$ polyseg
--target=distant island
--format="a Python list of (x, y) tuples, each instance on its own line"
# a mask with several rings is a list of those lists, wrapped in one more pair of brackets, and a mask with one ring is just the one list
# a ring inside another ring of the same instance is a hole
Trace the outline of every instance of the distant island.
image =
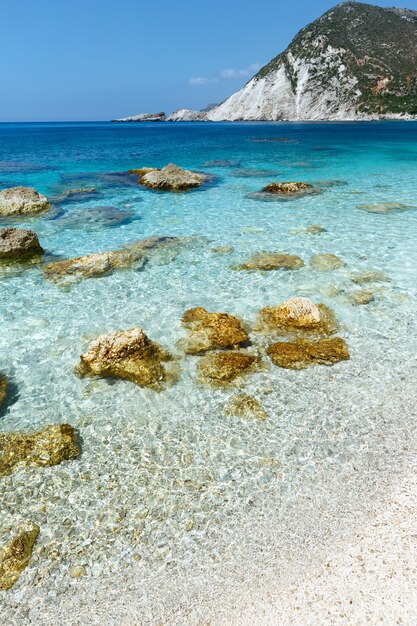
[(325, 13), (298, 33), (287, 48), (266, 65), (240, 90), (218, 105), (212, 105), (201, 111), (180, 109), (172, 113), (143, 114), (112, 120), (116, 122), (195, 121), (289, 121), (393, 119), (414, 119), (417, 115), (417, 11), (397, 8), (384, 8), (357, 2), (343, 2)]

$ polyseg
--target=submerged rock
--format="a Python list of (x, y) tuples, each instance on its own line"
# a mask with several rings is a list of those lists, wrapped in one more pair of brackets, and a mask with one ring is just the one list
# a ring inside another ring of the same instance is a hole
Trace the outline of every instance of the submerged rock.
[(159, 190), (178, 191), (183, 191), (193, 187), (199, 187), (207, 178), (205, 175), (183, 169), (173, 164), (169, 164), (160, 170), (155, 170), (147, 173), (140, 178), (140, 183), (153, 189)]
[(3, 216), (30, 215), (39, 213), (48, 210), (50, 206), (47, 198), (37, 192), (34, 188), (18, 186), (1, 190), (0, 193), (0, 215)]
[(401, 203), (395, 202), (381, 202), (383, 203), (370, 204), (366, 204), (358, 205), (359, 209), (372, 213), (381, 214), (385, 214), (401, 212), (411, 209), (416, 208), (411, 205), (406, 205)]
[(364, 290), (359, 290), (353, 292), (349, 294), (349, 299), (353, 305), (365, 305), (375, 300), (375, 296), (372, 292)]
[(163, 236), (151, 236), (146, 238), (133, 241), (123, 246), (123, 250), (132, 250), (136, 252), (140, 252), (148, 255), (158, 250), (168, 248), (179, 248), (200, 241), (197, 237), (185, 237)]
[(222, 245), (220, 246), (216, 246), (210, 250), (214, 253), (212, 254), (221, 255), (233, 253), (234, 249), (232, 246), (228, 245)]
[(82, 201), (86, 199), (90, 200), (92, 195), (98, 195), (97, 187), (79, 187), (66, 190), (52, 197), (51, 200), (53, 203), (64, 202)]
[(77, 208), (56, 219), (63, 228), (78, 229), (88, 231), (104, 228), (111, 228), (130, 223), (138, 217), (134, 211), (108, 206), (86, 207)]
[(73, 459), (79, 456), (80, 450), (77, 443), (76, 432), (74, 428), (66, 423), (58, 425), (50, 425), (31, 435), (16, 433), (0, 433), (0, 476), (8, 475), (16, 465), (54, 466), (65, 460)]
[(334, 338), (328, 338), (311, 341), (303, 339), (298, 339), (294, 341), (288, 342), (283, 341), (277, 342), (268, 347), (267, 352), (274, 364), (280, 367), (292, 369), (302, 369), (317, 364), (330, 365), (340, 361), (349, 359), (350, 357), (345, 341), (338, 337)]
[(232, 173), (232, 176), (238, 178), (261, 178), (270, 177), (277, 173), (270, 170), (251, 168), (239, 168)]
[(347, 186), (348, 182), (344, 180), (338, 179), (323, 179), (325, 180), (320, 180), (314, 181), (314, 185), (318, 187), (325, 188), (330, 188), (343, 186)]
[(97, 189), (94, 187), (79, 187), (81, 188), (76, 188), (70, 189), (64, 192), (63, 193), (62, 195), (66, 198), (74, 196), (77, 196), (85, 194), (93, 194), (97, 193)]
[(39, 242), (37, 235), (34, 231), (23, 229), (10, 227), (0, 228), (0, 259), (8, 259), (12, 260), (16, 259), (29, 258), (34, 256), (43, 254), (44, 251)]
[(359, 285), (377, 282), (391, 282), (391, 279), (381, 271), (366, 271), (359, 274), (353, 275), (351, 279), (354, 283)]
[(264, 187), (261, 191), (263, 192), (276, 194), (289, 195), (295, 194), (309, 189), (312, 190), (313, 186), (309, 184), (301, 182), (283, 182), (281, 183), (272, 183)]
[(6, 398), (8, 390), (8, 382), (7, 377), (0, 373), (0, 410)]
[(223, 384), (231, 382), (240, 376), (254, 370), (260, 362), (259, 357), (248, 353), (233, 351), (221, 351), (208, 354), (201, 358), (198, 365), (199, 379), (203, 382), (207, 382), (213, 384)]
[(291, 231), (295, 234), (309, 234), (314, 235), (322, 233), (327, 231), (325, 228), (320, 225), (316, 224), (312, 224), (305, 228), (300, 228), (293, 231)]
[(0, 548), (0, 590), (8, 590), (16, 583), (24, 569), (28, 566), (32, 553), (34, 544), (40, 531), (39, 526), (29, 521), (21, 522), (13, 532), (13, 536), (5, 546)]
[(183, 343), (186, 354), (196, 354), (215, 349), (222, 348), (234, 348), (248, 341), (248, 335), (241, 321), (236, 317), (227, 313), (209, 313), (204, 307), (196, 307), (185, 312), (182, 318), (182, 322), (189, 332), (188, 340)]
[(261, 191), (248, 193), (245, 197), (251, 199), (265, 202), (278, 200), (285, 201), (295, 199), (313, 194), (318, 194), (322, 192), (320, 188), (313, 185), (301, 182), (283, 182), (281, 183), (272, 183), (264, 187)]
[(344, 261), (337, 256), (333, 254), (314, 254), (310, 260), (310, 264), (315, 270), (323, 272), (338, 269), (346, 265)]
[(43, 273), (46, 278), (55, 281), (71, 278), (70, 282), (82, 279), (102, 276), (110, 273), (116, 269), (123, 269), (142, 266), (144, 260), (141, 254), (130, 250), (121, 250), (101, 253), (95, 253), (81, 257), (60, 261), (51, 262), (43, 266)]
[(243, 393), (235, 396), (230, 400), (225, 409), (226, 414), (242, 417), (254, 417), (263, 420), (268, 418), (268, 413), (257, 399), (247, 394)]
[(282, 269), (287, 270), (297, 270), (304, 266), (304, 261), (299, 256), (287, 254), (287, 253), (262, 252), (251, 257), (247, 262), (230, 269), (241, 270), (251, 270), (270, 271)]
[(89, 345), (87, 352), (80, 356), (81, 362), (76, 371), (83, 376), (93, 376), (121, 378), (135, 383), (140, 386), (160, 390), (172, 377), (163, 364), (174, 359), (170, 353), (148, 338), (141, 328), (135, 327), (125, 331), (118, 331), (105, 335), (101, 335)]
[(295, 297), (275, 307), (265, 307), (259, 311), (255, 330), (258, 332), (274, 333), (279, 335), (294, 334), (317, 335), (330, 335), (337, 331), (337, 324), (333, 313), (326, 305), (322, 304), (315, 305), (311, 300), (301, 297)]

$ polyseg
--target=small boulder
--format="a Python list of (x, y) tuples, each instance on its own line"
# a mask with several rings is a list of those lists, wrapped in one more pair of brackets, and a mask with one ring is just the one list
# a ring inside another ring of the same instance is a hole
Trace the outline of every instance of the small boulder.
[(308, 234), (319, 234), (328, 231), (322, 226), (317, 224), (313, 224), (306, 227), (305, 232)]
[(365, 305), (370, 303), (375, 300), (375, 296), (372, 292), (365, 290), (360, 290), (349, 293), (349, 298), (350, 302), (355, 305)]
[(34, 544), (40, 531), (39, 526), (29, 521), (20, 523), (16, 529), (12, 532), (12, 537), (4, 547), (0, 547), (0, 590), (8, 590), (16, 583), (24, 569), (28, 566), (32, 553)]
[(262, 192), (278, 194), (285, 195), (291, 195), (296, 194), (302, 191), (313, 188), (313, 186), (309, 184), (301, 182), (284, 182), (280, 183), (272, 183), (266, 186), (262, 190)]
[(253, 256), (245, 263), (231, 268), (231, 269), (243, 271), (244, 270), (272, 271), (281, 269), (286, 270), (297, 270), (304, 266), (304, 261), (298, 256), (285, 253), (262, 252)]
[(208, 178), (201, 174), (183, 169), (173, 164), (169, 164), (160, 170), (155, 170), (147, 173), (142, 176), (139, 181), (142, 184), (153, 189), (159, 190), (178, 191), (182, 191), (199, 186)]
[(353, 275), (351, 279), (355, 284), (361, 285), (370, 283), (381, 282), (389, 282), (392, 280), (386, 275), (380, 271), (366, 271), (359, 274)]
[(185, 312), (182, 318), (182, 322), (189, 332), (189, 338), (184, 344), (184, 349), (187, 354), (196, 354), (215, 349), (222, 348), (235, 348), (248, 340), (248, 335), (241, 321), (236, 317), (227, 313), (209, 313), (204, 307), (196, 307)]
[(233, 351), (221, 351), (208, 354), (201, 358), (198, 365), (199, 379), (203, 382), (219, 385), (230, 383), (240, 376), (254, 370), (260, 361), (259, 357), (248, 353)]
[(337, 256), (333, 254), (314, 254), (310, 260), (310, 264), (315, 270), (323, 272), (338, 269), (346, 265), (344, 261)]
[(248, 417), (254, 417), (263, 420), (268, 418), (268, 413), (257, 399), (247, 394), (243, 393), (235, 396), (230, 400), (225, 409), (226, 414), (247, 418)]
[(0, 228), (0, 259), (16, 260), (33, 257), (34, 256), (43, 254), (44, 251), (39, 242), (37, 235), (34, 231), (23, 229), (10, 227)]
[(43, 265), (43, 273), (45, 277), (53, 281), (58, 281), (70, 278), (69, 282), (73, 282), (85, 278), (99, 277), (110, 273), (116, 269), (124, 269), (134, 267), (139, 267), (144, 261), (142, 255), (134, 251), (123, 250), (117, 251), (98, 253), (61, 261), (56, 261)]
[(273, 363), (277, 366), (290, 369), (303, 369), (316, 364), (330, 365), (340, 361), (349, 359), (350, 357), (345, 341), (338, 337), (334, 338), (328, 338), (311, 341), (303, 339), (298, 339), (294, 341), (288, 342), (283, 341), (277, 342), (268, 347), (267, 352)]
[(73, 459), (79, 456), (80, 450), (77, 443), (76, 432), (73, 427), (67, 424), (50, 425), (31, 435), (16, 433), (0, 433), (0, 476), (8, 475), (16, 465), (54, 466), (65, 460)]
[(132, 382), (142, 387), (147, 387), (160, 391), (166, 382), (173, 380), (173, 376), (165, 369), (164, 363), (173, 360), (172, 355), (155, 342), (151, 341), (139, 326), (134, 328), (124, 331), (116, 331), (110, 334), (100, 336), (89, 345), (87, 352), (81, 355), (77, 372), (82, 376), (93, 376), (121, 378)]
[(299, 297), (289, 299), (289, 300), (275, 307), (265, 307), (259, 311), (255, 330), (258, 332), (263, 332), (281, 335), (291, 334), (312, 335), (330, 335), (337, 331), (337, 324), (333, 313), (326, 305), (322, 304), (315, 305), (312, 301), (307, 298)]
[(313, 224), (303, 228), (299, 228), (292, 231), (295, 234), (309, 234), (314, 235), (322, 233), (328, 231), (322, 226), (317, 224)]
[(23, 216), (35, 214), (48, 210), (50, 206), (47, 198), (39, 193), (33, 188), (18, 186), (19, 187), (7, 188), (0, 192), (0, 216), (12, 216), (23, 215)]

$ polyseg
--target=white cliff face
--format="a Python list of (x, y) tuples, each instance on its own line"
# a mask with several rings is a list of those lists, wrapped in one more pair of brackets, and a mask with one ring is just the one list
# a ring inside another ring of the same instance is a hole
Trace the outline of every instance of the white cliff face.
[(171, 114), (167, 117), (166, 121), (171, 121), (175, 122), (182, 121), (207, 121), (207, 116), (205, 112), (190, 110), (192, 109), (178, 109)]
[(294, 58), (291, 53), (286, 53), (286, 62), (281, 61), (276, 70), (263, 77), (256, 76), (247, 83), (245, 87), (207, 114), (207, 119), (214, 121), (229, 120), (307, 120), (334, 119), (355, 119), (359, 117), (356, 104), (360, 95), (355, 78), (349, 76), (343, 61), (343, 49), (335, 49), (329, 46), (314, 58), (308, 59)]

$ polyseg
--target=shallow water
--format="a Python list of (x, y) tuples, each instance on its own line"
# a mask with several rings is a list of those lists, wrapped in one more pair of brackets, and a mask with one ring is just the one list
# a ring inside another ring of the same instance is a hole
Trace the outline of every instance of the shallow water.
[[(417, 123), (356, 124), (0, 124), (0, 185), (30, 185), (52, 197), (76, 187), (95, 187), (98, 195), (64, 198), (49, 215), (9, 223), (35, 229), (47, 253), (64, 258), (111, 249), (149, 235), (198, 236), (196, 242), (171, 254), (157, 253), (140, 271), (126, 270), (64, 288), (43, 279), (39, 266), (0, 268), (1, 337), (0, 368), (13, 381), (13, 394), (0, 422), (1, 430), (32, 430), (52, 422), (68, 422), (80, 430), (83, 453), (80, 459), (48, 469), (22, 470), (2, 480), (0, 526), (19, 516), (36, 521), (42, 529), (29, 567), (14, 588), (0, 597), (6, 623), (41, 623), (59, 593), (59, 610), (83, 594), (120, 592), (129, 588), (141, 622), (169, 621), (176, 612), (198, 622), (200, 608), (231, 586), (258, 584), (260, 575), (285, 578), (287, 569), (309, 566), (322, 543), (357, 521), (376, 499), (400, 476), (415, 441), (416, 372), (417, 210), (380, 214), (366, 212), (357, 206), (391, 202), (417, 207)], [(150, 337), (177, 354), (177, 343), (184, 335), (180, 320), (185, 309), (195, 306), (237, 314), (250, 325), (261, 307), (276, 304), (296, 294), (327, 304), (335, 310), (351, 354), (351, 361), (297, 372), (269, 366), (245, 379), (240, 387), (260, 400), (270, 415), (264, 422), (225, 415), (224, 408), (237, 389), (215, 390), (196, 384), (196, 357), (182, 358), (180, 381), (159, 394), (122, 381), (78, 379), (73, 369), (90, 339), (101, 333), (140, 325)], [(141, 187), (125, 171), (144, 166), (162, 166), (168, 162), (214, 174), (208, 186), (183, 194), (156, 193)], [(306, 267), (294, 272), (240, 272), (229, 269), (258, 251), (280, 251), (302, 256)], [(246, 197), (272, 181), (299, 180), (321, 186), (322, 193), (284, 202), (262, 202)], [(374, 292), (375, 300), (367, 306), (352, 306), (348, 295), (359, 287), (350, 280), (355, 273), (369, 270), (384, 271), (392, 281), (363, 286)], [(314, 253), (337, 253), (347, 265), (332, 272), (315, 272), (308, 263)], [(84, 565), (87, 576), (77, 582), (68, 575), (72, 565)], [(317, 223), (327, 230), (315, 236), (297, 231)], [(231, 245), (230, 254), (213, 254), (212, 247)], [(252, 141), (287, 136), (291, 141)], [(124, 210), (130, 219), (112, 219)]]

